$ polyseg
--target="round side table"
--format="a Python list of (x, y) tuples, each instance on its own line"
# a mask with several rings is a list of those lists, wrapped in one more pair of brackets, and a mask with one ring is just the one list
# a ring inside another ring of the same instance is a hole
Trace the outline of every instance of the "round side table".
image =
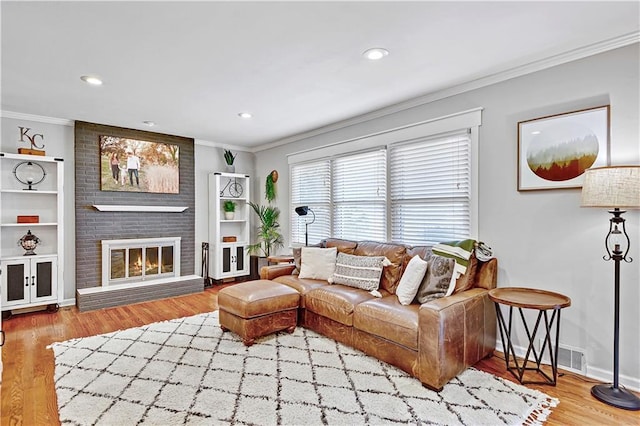
[[(562, 309), (571, 305), (571, 301), (568, 297), (558, 293), (537, 289), (513, 287), (515, 288), (498, 288), (490, 290), (488, 294), (490, 299), (495, 303), (497, 317), (507, 368), (521, 384), (545, 384), (556, 385), (557, 375), (558, 348), (560, 328), (560, 313)], [(518, 309), (529, 343), (524, 358), (521, 362), (517, 359), (512, 341), (513, 323), (513, 315), (514, 308)], [(526, 321), (523, 309), (530, 309), (539, 311), (532, 331)], [(544, 339), (539, 354), (535, 347), (535, 337), (543, 321), (544, 323)], [(542, 358), (546, 350), (550, 359), (552, 373), (551, 377), (541, 369)], [(526, 371), (532, 371), (544, 377), (544, 381), (532, 381), (523, 379)], [(506, 320), (499, 305), (509, 306), (508, 323)], [(537, 366), (527, 367), (531, 353)], [(552, 346), (552, 337), (555, 322), (555, 341)], [(552, 311), (550, 318), (548, 311)]]

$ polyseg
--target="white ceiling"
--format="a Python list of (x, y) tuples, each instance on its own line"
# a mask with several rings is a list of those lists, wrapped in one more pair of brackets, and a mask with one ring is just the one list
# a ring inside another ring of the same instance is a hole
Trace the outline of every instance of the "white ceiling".
[[(252, 148), (425, 95), (557, 55), (621, 37), (637, 41), (640, 28), (640, 2), (148, 2), (0, 2), (2, 26), (1, 107), (2, 111), (100, 123), (186, 136), (223, 145)], [(369, 47), (387, 48), (391, 54), (377, 63), (364, 59), (360, 54)], [(101, 87), (91, 87), (79, 79), (86, 74), (96, 74), (105, 81)], [(237, 116), (240, 111), (250, 111), (255, 117), (248, 121)], [(158, 123), (153, 129), (142, 125), (145, 119)]]

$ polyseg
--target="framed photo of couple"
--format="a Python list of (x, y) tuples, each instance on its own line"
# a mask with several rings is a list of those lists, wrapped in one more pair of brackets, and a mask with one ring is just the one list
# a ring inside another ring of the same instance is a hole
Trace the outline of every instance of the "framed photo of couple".
[(179, 194), (179, 147), (173, 144), (145, 141), (106, 135), (101, 135), (99, 139), (100, 147), (100, 179), (102, 191), (141, 192), (172, 194)]

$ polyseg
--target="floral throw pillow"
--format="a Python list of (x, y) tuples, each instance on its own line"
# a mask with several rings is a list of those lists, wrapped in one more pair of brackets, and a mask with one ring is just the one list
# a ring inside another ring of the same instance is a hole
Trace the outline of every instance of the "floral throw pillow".
[(435, 299), (451, 295), (455, 287), (455, 277), (454, 273), (455, 265), (455, 260), (452, 258), (448, 258), (434, 254), (428, 259), (427, 272), (417, 293), (416, 299), (420, 304), (428, 302)]

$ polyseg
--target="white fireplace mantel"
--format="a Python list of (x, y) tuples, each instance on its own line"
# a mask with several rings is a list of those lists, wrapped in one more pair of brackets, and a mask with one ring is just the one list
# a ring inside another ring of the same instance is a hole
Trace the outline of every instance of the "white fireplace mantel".
[(186, 206), (160, 206), (138, 205), (93, 205), (98, 211), (111, 212), (182, 212), (189, 208)]

